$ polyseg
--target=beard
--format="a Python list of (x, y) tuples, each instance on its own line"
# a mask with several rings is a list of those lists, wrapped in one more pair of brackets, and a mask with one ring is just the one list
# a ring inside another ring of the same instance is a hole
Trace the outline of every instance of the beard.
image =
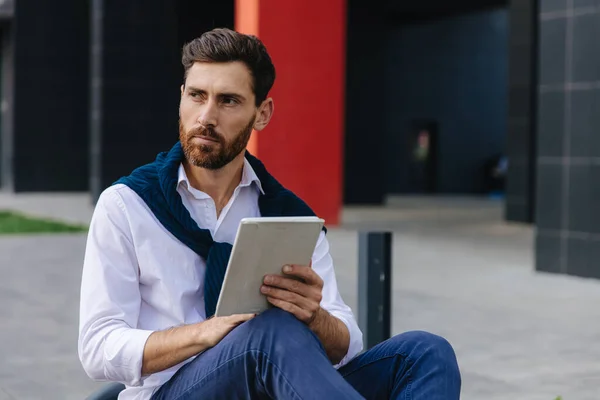
[[(252, 132), (255, 119), (254, 116), (249, 122), (231, 141), (227, 141), (224, 137), (212, 128), (200, 128), (191, 130), (186, 132), (180, 119), (179, 123), (179, 137), (182, 148), (187, 161), (194, 166), (212, 170), (216, 170), (222, 168), (233, 160), (246, 148)], [(214, 141), (214, 143), (197, 145), (192, 141), (197, 135)]]

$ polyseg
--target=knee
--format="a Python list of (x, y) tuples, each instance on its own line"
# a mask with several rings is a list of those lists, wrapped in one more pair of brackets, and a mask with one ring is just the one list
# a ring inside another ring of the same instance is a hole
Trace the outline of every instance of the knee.
[(266, 333), (272, 336), (281, 336), (294, 333), (308, 328), (307, 326), (296, 318), (293, 314), (282, 310), (278, 308), (272, 308), (263, 312), (247, 323), (247, 328), (250, 334), (264, 334)]
[(249, 322), (257, 327), (271, 329), (283, 325), (287, 326), (292, 325), (298, 325), (303, 323), (300, 321), (292, 314), (279, 308), (273, 307), (263, 312)]
[(415, 348), (422, 350), (430, 350), (438, 352), (442, 354), (449, 353), (455, 353), (450, 343), (444, 337), (425, 331), (409, 331), (395, 336), (391, 340), (399, 344), (402, 343), (406, 343)]
[(403, 354), (413, 360), (426, 359), (445, 369), (458, 373), (458, 366), (455, 352), (451, 344), (443, 337), (424, 331), (410, 331), (396, 336), (391, 339), (395, 348)]

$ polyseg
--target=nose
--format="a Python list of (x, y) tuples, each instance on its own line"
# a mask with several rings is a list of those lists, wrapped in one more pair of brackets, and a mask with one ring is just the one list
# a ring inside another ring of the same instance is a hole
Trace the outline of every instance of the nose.
[(197, 122), (205, 127), (213, 127), (217, 126), (218, 122), (218, 108), (216, 102), (210, 99), (204, 103), (201, 108), (201, 111), (198, 117)]

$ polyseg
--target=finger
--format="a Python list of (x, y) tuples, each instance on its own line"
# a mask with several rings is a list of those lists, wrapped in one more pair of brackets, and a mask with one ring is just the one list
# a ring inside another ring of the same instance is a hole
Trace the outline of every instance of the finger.
[(319, 303), (315, 301), (290, 291), (269, 286), (262, 285), (261, 291), (264, 295), (281, 300), (294, 304), (299, 307), (308, 311), (314, 310), (318, 305)]
[(302, 309), (294, 304), (278, 299), (270, 297), (267, 297), (267, 300), (273, 305), (285, 311), (287, 311), (294, 315), (295, 317), (304, 322), (309, 321), (311, 317), (311, 314), (305, 310)]
[(303, 279), (305, 283), (309, 285), (321, 287), (323, 286), (323, 282), (319, 275), (311, 268), (313, 267), (298, 265), (288, 265), (283, 267), (284, 274), (295, 276)]
[(265, 285), (279, 288), (284, 289), (296, 293), (305, 297), (314, 297), (315, 288), (306, 284), (306, 283), (300, 281), (289, 277), (274, 275), (267, 275), (263, 281)]

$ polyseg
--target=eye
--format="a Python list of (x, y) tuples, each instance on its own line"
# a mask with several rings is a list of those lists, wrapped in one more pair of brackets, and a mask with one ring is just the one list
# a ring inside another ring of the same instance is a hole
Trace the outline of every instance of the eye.
[(205, 94), (203, 92), (199, 91), (190, 91), (188, 96), (195, 100), (202, 100), (204, 97), (205, 99)]
[(233, 105), (238, 104), (238, 100), (233, 97), (228, 96), (223, 98), (223, 103), (226, 105)]

